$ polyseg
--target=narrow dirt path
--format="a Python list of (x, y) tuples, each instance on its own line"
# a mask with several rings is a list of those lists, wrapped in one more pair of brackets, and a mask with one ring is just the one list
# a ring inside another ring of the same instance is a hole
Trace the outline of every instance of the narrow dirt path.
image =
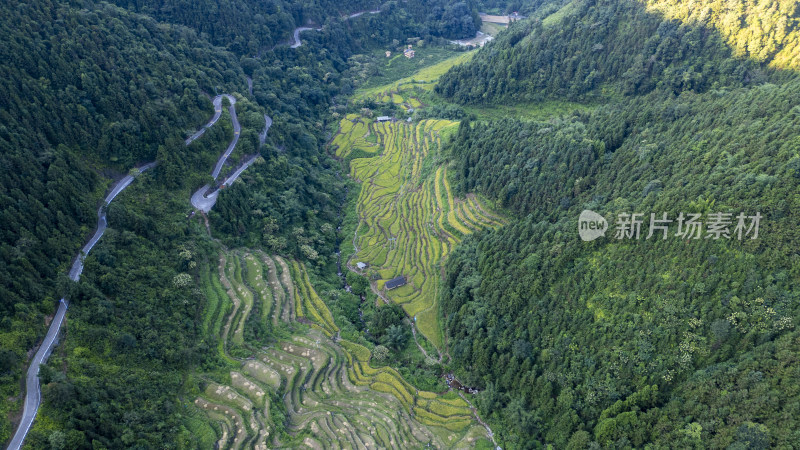
[(461, 391), (457, 391), (459, 396), (468, 404), (475, 418), (486, 430), (487, 434), (494, 444), (495, 448), (499, 448), (496, 440), (495, 439), (494, 434), (490, 427), (481, 419), (476, 408), (474, 406), (466, 397)]

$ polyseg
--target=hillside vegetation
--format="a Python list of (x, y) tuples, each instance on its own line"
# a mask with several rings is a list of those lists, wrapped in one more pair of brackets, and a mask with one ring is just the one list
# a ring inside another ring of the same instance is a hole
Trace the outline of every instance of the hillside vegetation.
[[(451, 350), (461, 380), (485, 388), (478, 397), (479, 410), (495, 424), (506, 447), (527, 448), (550, 442), (558, 448), (639, 448), (651, 443), (664, 448), (786, 448), (800, 445), (795, 418), (800, 392), (785, 381), (797, 371), (798, 322), (798, 212), (800, 208), (800, 111), (797, 105), (800, 81), (794, 72), (772, 70), (780, 56), (749, 59), (727, 46), (722, 35), (697, 23), (665, 19), (632, 2), (576, 2), (573, 11), (551, 26), (533, 23), (514, 27), (468, 62), (444, 75), (436, 91), (457, 102), (486, 103), (558, 99), (603, 101), (601, 106), (542, 122), (509, 120), (463, 123), (445, 150), (451, 159), (455, 192), (476, 192), (495, 200), (514, 214), (508, 226), (471, 235), (448, 258), (442, 304)], [(609, 224), (605, 237), (585, 243), (578, 236), (578, 217), (585, 208), (603, 215)], [(642, 213), (641, 237), (617, 237), (619, 216), (626, 213)], [(731, 213), (730, 237), (715, 239), (708, 227), (714, 213)], [(734, 232), (739, 214), (762, 216), (758, 237)], [(704, 225), (699, 234), (678, 234), (679, 213), (699, 214)], [(651, 215), (672, 219), (666, 239), (660, 230), (648, 239)], [(794, 27), (781, 43), (792, 46)], [(777, 14), (776, 19), (793, 23), (794, 17)], [(779, 64), (792, 68), (795, 59)]]
[[(596, 2), (576, 0), (569, 5), (568, 14), (557, 14), (561, 17), (555, 22), (533, 20), (517, 23), (478, 54), (472, 64), (460, 66), (444, 76), (437, 87), (437, 92), (457, 102), (467, 104), (484, 104), (566, 98), (570, 100), (611, 99), (621, 96), (641, 95), (656, 89), (677, 94), (687, 91), (702, 92), (723, 87), (736, 87), (762, 82), (767, 75), (758, 62), (773, 62), (770, 57), (764, 56), (758, 60), (734, 58), (742, 51), (730, 48), (720, 34), (696, 21), (681, 22), (649, 9), (644, 4), (633, 1)], [(791, 49), (799, 34), (796, 21), (789, 12), (771, 19), (789, 27), (780, 42)], [(781, 54), (780, 67), (793, 67), (791, 61)]]
[[(739, 424), (750, 421), (765, 425), (775, 443), (795, 442), (794, 427), (782, 418), (798, 399), (779, 386), (794, 357), (776, 355), (778, 345), (796, 345), (797, 293), (792, 289), (799, 277), (797, 223), (800, 113), (793, 105), (800, 83), (794, 82), (781, 86), (769, 85), (711, 96), (685, 95), (678, 99), (644, 98), (621, 107), (607, 106), (587, 115), (546, 123), (499, 122), (462, 128), (450, 148), (461, 176), (457, 189), (483, 192), (516, 212), (519, 219), (499, 230), (466, 240), (450, 257), (443, 305), (454, 356), (468, 381), (488, 387), (482, 395), (483, 412), (499, 416), (519, 437), (563, 444), (579, 430), (592, 431), (597, 440), (626, 438), (635, 446), (685, 437), (683, 429), (695, 421), (703, 427), (703, 438), (726, 445), (735, 441)], [(675, 220), (680, 212), (708, 215), (715, 212), (764, 216), (758, 238), (707, 239), (705, 228), (700, 239), (676, 237), (677, 223), (673, 223), (669, 237), (646, 240), (651, 212)], [(659, 391), (646, 405), (636, 405), (636, 421), (609, 434), (599, 427), (607, 409), (654, 385)], [(603, 214), (610, 223), (606, 237), (592, 243), (581, 242), (577, 233), (578, 216), (584, 208)], [(618, 214), (645, 213), (640, 240), (616, 240), (614, 230)], [(758, 389), (746, 385), (696, 386), (727, 367), (735, 378), (758, 377)], [(698, 389), (709, 389), (709, 399), (696, 404), (685, 401)], [(608, 151), (620, 128), (628, 130), (614, 151)], [(709, 401), (726, 411), (715, 412), (702, 405)], [(769, 126), (768, 135), (755, 131)], [(715, 420), (723, 413), (725, 426)]]
[[(111, 0), (7, 0), (0, 5), (0, 414), (0, 444), (8, 441), (22, 409), (25, 371), (62, 296), (70, 301), (59, 344), (40, 371), (42, 403), (25, 443), (30, 448), (495, 447), (510, 448), (800, 448), (800, 390), (798, 386), (800, 249), (800, 56), (797, 3), (787, 1), (549, 0), (380, 1), (366, 0)], [(97, 223), (97, 210), (110, 184), (149, 162), (156, 163), (105, 208), (109, 228), (88, 256), (78, 284), (65, 274)], [(191, 192), (211, 181), (211, 169), (237, 131), (239, 139), (221, 173), (229, 174), (249, 154), (253, 162), (206, 213), (191, 209)], [(457, 51), (447, 40), (473, 36), (480, 26), (478, 11), (518, 11), (528, 15), (476, 52)], [(589, 209), (609, 222), (605, 235), (589, 243), (580, 239), (578, 217)], [(222, 93), (219, 122), (187, 145), (186, 138), (208, 122)], [(641, 213), (641, 235), (625, 234), (620, 221)], [(477, 395), (447, 389), (451, 372)], [(663, 237), (650, 223), (663, 214), (672, 221)], [(408, 284), (389, 291), (384, 282), (401, 274)], [(287, 45), (299, 26), (309, 26), (297, 47)], [(418, 52), (413, 62), (398, 53), (411, 43)], [(686, 218), (696, 215), (702, 227), (689, 234)], [(721, 232), (714, 233), (713, 218), (731, 220)], [(233, 100), (241, 129), (231, 124)], [(380, 114), (399, 120), (377, 123)]]
[[(336, 238), (333, 231), (343, 190), (323, 149), (323, 125), (333, 98), (349, 85), (340, 76), (353, 49), (419, 36), (419, 23), (408, 29), (388, 25), (378, 41), (360, 38), (375, 26), (360, 18), (330, 26), (318, 38), (341, 43), (333, 52), (311, 42), (296, 50), (279, 44), (266, 59), (241, 58), (250, 48), (228, 40), (235, 28), (261, 21), (263, 28), (253, 27), (259, 50), (283, 39), (304, 16), (290, 17), (266, 4), (262, 15), (245, 12), (242, 2), (230, 7), (239, 13), (219, 14), (220, 10), (185, 4), (175, 10), (150, 8), (147, 2), (102, 3), (54, 0), (30, 3), (9, 0), (0, 6), (3, 105), (0, 111), (2, 238), (0, 245), (0, 402), (0, 442), (7, 442), (22, 406), (22, 378), (30, 356), (45, 332), (45, 324), (63, 295), (71, 300), (66, 325), (69, 350), (58, 346), (49, 366), (42, 367), (43, 404), (27, 442), (37, 448), (64, 441), (66, 447), (174, 445), (184, 440), (183, 420), (174, 406), (185, 376), (206, 360), (204, 344), (199, 341), (199, 312), (207, 300), (183, 285), (189, 268), (185, 253), (207, 257), (205, 221), (187, 219), (191, 191), (210, 181), (209, 171), (233, 135), (226, 107), (221, 122), (188, 147), (183, 140), (207, 121), (214, 111), (209, 97), (225, 92), (234, 94), (243, 131), (230, 163), (237, 164), (242, 155), (261, 152), (264, 162), (245, 170), (244, 181), (227, 190), (208, 219), (214, 234), (230, 243), (251, 242), (305, 258), (304, 245), (327, 257), (317, 263), (325, 265)], [(83, 278), (77, 286), (66, 279), (66, 271), (97, 223), (96, 211), (109, 184), (136, 166), (154, 160), (158, 165), (108, 207), (109, 229), (87, 260)], [(275, 121), (263, 147), (258, 143), (266, 112)], [(398, 7), (392, 23), (401, 23), (408, 13)], [(322, 3), (315, 3), (316, 11), (337, 14)], [(248, 187), (271, 186), (257, 197)], [(252, 96), (248, 91), (247, 76), (253, 79)], [(305, 230), (302, 237), (292, 234), (296, 227)], [(271, 37), (256, 34), (269, 27)]]
[(770, 67), (778, 69), (785, 68), (800, 69), (800, 61), (797, 56), (800, 52), (800, 5), (796, 2), (784, 1), (754, 0), (736, 3), (723, 1), (704, 2), (703, 7), (696, 7), (688, 2), (677, 0), (651, 0), (646, 2), (649, 9), (663, 13), (665, 17), (685, 23), (701, 24), (717, 31), (734, 50), (734, 55), (747, 57), (754, 60), (767, 63)]
[[(404, 30), (408, 36), (455, 39), (474, 36), (480, 25), (476, 7), (471, 0), (452, 2), (441, 0), (430, 1), (412, 0), (399, 4), (382, 2), (374, 0), (310, 0), (298, 1), (276, 0), (259, 1), (253, 0), (225, 0), (175, 1), (167, 2), (156, 0), (112, 0), (114, 4), (149, 16), (161, 22), (183, 25), (204, 34), (212, 44), (224, 47), (236, 55), (256, 56), (292, 39), (292, 32), (295, 27), (315, 25), (327, 25), (330, 32), (337, 33), (353, 28), (363, 30), (368, 38), (339, 41), (339, 51), (370, 48), (371, 41), (400, 38)], [(346, 23), (342, 20), (352, 14), (381, 10), (381, 18), (365, 13), (362, 20)]]

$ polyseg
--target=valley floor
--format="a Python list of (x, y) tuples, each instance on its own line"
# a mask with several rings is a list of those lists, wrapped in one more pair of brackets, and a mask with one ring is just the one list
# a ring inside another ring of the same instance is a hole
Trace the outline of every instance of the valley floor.
[[(437, 447), (471, 447), (482, 441), (487, 444), (485, 430), (477, 424), (467, 403), (454, 393), (440, 394), (418, 390), (403, 379), (397, 371), (388, 367), (375, 368), (370, 365), (370, 349), (337, 337), (338, 329), (328, 308), (313, 288), (304, 264), (261, 252), (240, 249), (221, 252), (216, 268), (208, 265), (202, 273), (202, 281), (209, 304), (203, 320), (204, 332), (219, 337), (218, 351), (230, 369), (200, 375), (204, 388), (193, 401), (194, 410), (204, 412), (211, 420), (211, 427), (203, 420), (193, 420), (195, 435), (204, 436), (204, 443), (222, 448), (267, 448), (303, 446), (313, 448), (410, 448), (431, 444)], [(281, 337), (273, 344), (261, 348), (247, 338), (245, 330), (257, 322)]]
[[(339, 158), (361, 156), (350, 161), (350, 176), (363, 184), (357, 206), (359, 223), (354, 241), (355, 251), (348, 264), (353, 271), (358, 261), (368, 264), (374, 290), (383, 298), (400, 304), (424, 336), (439, 350), (444, 347), (438, 315), (437, 297), (441, 278), (440, 269), (442, 261), (463, 236), (485, 228), (500, 226), (504, 220), (493, 213), (472, 194), (460, 199), (454, 196), (448, 183), (447, 168), (436, 162), (443, 134), (455, 129), (459, 123), (446, 120), (425, 120), (418, 122), (377, 122), (361, 116), (351, 115), (341, 121), (340, 133), (332, 140)], [(391, 290), (384, 287), (387, 280), (403, 276), (408, 284)]]

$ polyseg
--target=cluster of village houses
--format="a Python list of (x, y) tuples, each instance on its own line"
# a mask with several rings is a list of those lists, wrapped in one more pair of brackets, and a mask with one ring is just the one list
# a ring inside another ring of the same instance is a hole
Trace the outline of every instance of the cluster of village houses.
[[(405, 57), (410, 59), (415, 57), (415, 53), (415, 49), (414, 51), (411, 44), (409, 44), (406, 49), (404, 49), (403, 53)], [(387, 58), (391, 57), (392, 53), (391, 51), (387, 50), (385, 53)]]

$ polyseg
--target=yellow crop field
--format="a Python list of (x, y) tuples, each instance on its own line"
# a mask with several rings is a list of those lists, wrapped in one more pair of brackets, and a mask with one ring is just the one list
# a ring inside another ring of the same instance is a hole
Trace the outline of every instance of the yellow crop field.
[[(415, 316), (418, 329), (435, 347), (442, 348), (442, 338), (437, 316), (437, 297), (441, 280), (437, 268), (452, 246), (465, 235), (482, 228), (500, 225), (498, 221), (485, 217), (484, 208), (474, 199), (456, 199), (449, 186), (446, 168), (440, 167), (423, 175), (426, 158), (432, 158), (431, 149), (440, 149), (442, 132), (457, 126), (457, 122), (446, 120), (424, 120), (416, 124), (383, 122), (372, 127), (382, 145), (381, 151), (367, 157), (351, 159), (351, 177), (363, 183), (358, 199), (357, 210), (360, 221), (355, 242), (357, 251), (350, 259), (367, 262), (381, 277), (373, 287), (384, 291), (384, 295), (402, 306), (411, 317)], [(385, 281), (398, 276), (405, 276), (407, 285), (390, 291), (383, 290)], [(354, 134), (351, 127), (334, 137), (335, 142), (344, 133)], [(347, 121), (352, 124), (366, 119), (358, 118)]]
[(354, 150), (359, 150), (363, 152), (370, 153), (376, 152), (381, 148), (375, 143), (367, 141), (367, 138), (371, 133), (367, 120), (366, 120), (350, 114), (339, 122), (339, 128), (340, 132), (330, 141), (330, 145), (334, 150), (337, 157), (343, 158), (347, 156)]
[[(313, 321), (329, 336), (331, 336), (339, 331), (328, 308), (312, 287), (304, 266), (296, 261), (292, 261), (291, 267), (292, 271), (292, 275), (295, 280), (295, 286), (299, 286), (296, 296), (299, 294), (301, 300), (296, 302), (303, 306), (302, 311)], [(300, 308), (298, 308), (298, 315), (300, 315)]]

